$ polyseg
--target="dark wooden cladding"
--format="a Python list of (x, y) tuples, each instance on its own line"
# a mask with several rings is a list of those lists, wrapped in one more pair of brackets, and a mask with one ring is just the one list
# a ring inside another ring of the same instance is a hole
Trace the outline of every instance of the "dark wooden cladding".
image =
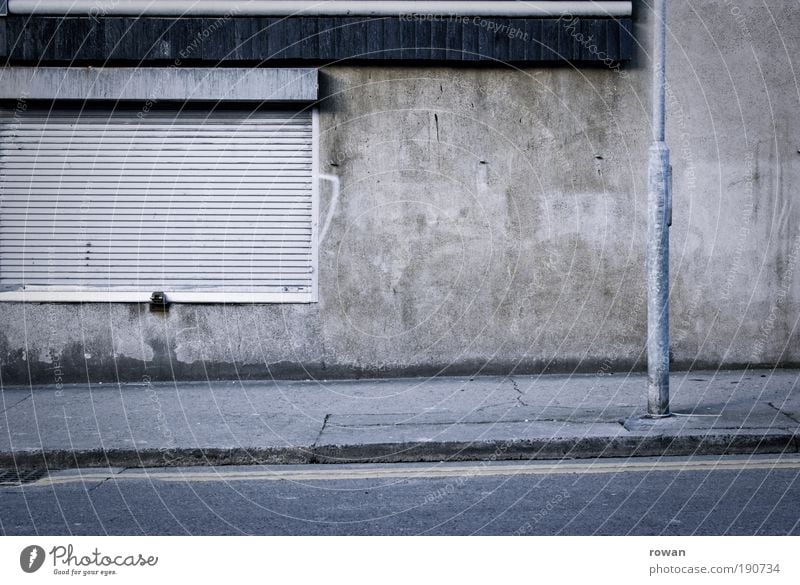
[(154, 63), (289, 62), (329, 63), (344, 60), (362, 62), (385, 61), (492, 62), (526, 63), (537, 62), (609, 63), (631, 59), (634, 46), (630, 19), (579, 19), (573, 20), (509, 18), (452, 18), (427, 19), (350, 17), (232, 18), (153, 18), (19, 17), (0, 17), (0, 56), (11, 62), (57, 62), (96, 63), (113, 62)]

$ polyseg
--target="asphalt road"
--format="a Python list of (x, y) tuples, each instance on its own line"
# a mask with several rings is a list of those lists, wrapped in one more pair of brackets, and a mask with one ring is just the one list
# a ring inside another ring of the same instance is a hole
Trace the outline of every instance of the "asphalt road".
[(711, 457), (543, 462), (249, 467), (223, 467), (105, 470), (89, 469), (58, 472), (19, 487), (0, 486), (0, 534), (9, 535), (265, 534), (270, 535), (476, 534), (661, 535), (800, 535), (800, 455), (753, 457)]

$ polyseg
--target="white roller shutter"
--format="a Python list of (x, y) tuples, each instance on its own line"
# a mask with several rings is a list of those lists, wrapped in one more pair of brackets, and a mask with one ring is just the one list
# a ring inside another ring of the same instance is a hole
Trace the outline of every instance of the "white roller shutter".
[(283, 110), (257, 111), (178, 109), (157, 112), (115, 108), (5, 110), (0, 119), (0, 298), (20, 300), (147, 300), (153, 291), (164, 291), (172, 302), (310, 302), (316, 300), (316, 251), (315, 118), (310, 111)]

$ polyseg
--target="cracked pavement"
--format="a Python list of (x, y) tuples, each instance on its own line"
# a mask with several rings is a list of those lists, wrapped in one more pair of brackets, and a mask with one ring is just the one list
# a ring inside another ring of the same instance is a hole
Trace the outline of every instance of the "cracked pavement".
[(53, 386), (3, 387), (0, 420), (0, 466), (119, 466), (257, 463), (378, 462), (441, 460), (555, 458), (742, 452), (796, 452), (800, 412), (797, 388), (799, 370), (745, 371), (677, 373), (671, 377), (673, 418), (657, 422), (640, 419), (646, 402), (646, 375), (567, 375), (325, 381), (234, 381), (66, 386), (60, 391)]

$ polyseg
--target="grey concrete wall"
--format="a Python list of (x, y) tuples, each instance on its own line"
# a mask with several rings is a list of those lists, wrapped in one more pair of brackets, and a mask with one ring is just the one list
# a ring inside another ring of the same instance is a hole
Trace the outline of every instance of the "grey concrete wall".
[(800, 360), (800, 333), (797, 326), (800, 313), (800, 143), (800, 92), (797, 56), (800, 52), (800, 13), (796, 3), (785, 1), (766, 4), (733, 0), (705, 1), (672, 11), (681, 18), (681, 27), (673, 27), (669, 73), (671, 86), (669, 140), (673, 151), (675, 175), (675, 223), (672, 235), (673, 307), (673, 346), (677, 362), (687, 364), (700, 361), (712, 364), (797, 364)]
[[(623, 69), (392, 67), (328, 67), (321, 73), (321, 170), (341, 177), (342, 195), (320, 253), (320, 303), (313, 305), (231, 306), (175, 305), (167, 314), (151, 313), (145, 305), (0, 305), (3, 383), (85, 380), (134, 382), (150, 378), (317, 377), (530, 371), (622, 372), (642, 365), (645, 340), (644, 263), (646, 150), (649, 143), (647, 6), (637, 2), (638, 59)], [(674, 367), (797, 364), (800, 360), (797, 325), (800, 296), (798, 208), (798, 88), (796, 55), (800, 53), (800, 15), (795, 2), (710, 1), (671, 4), (669, 137), (675, 178), (672, 242), (672, 328)], [(330, 199), (323, 191), (322, 217)]]

